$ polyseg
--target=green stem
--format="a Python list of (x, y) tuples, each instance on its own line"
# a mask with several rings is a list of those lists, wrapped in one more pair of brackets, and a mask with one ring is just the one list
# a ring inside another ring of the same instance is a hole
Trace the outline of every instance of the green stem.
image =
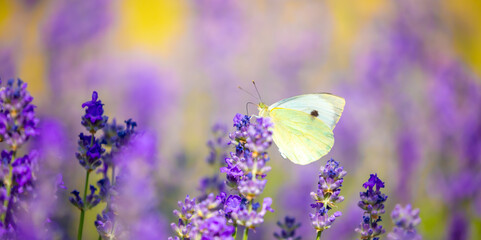
[(236, 239), (237, 231), (237, 224), (234, 224), (234, 234), (233, 232), (232, 236), (234, 240)]
[[(86, 204), (87, 191), (89, 184), (89, 178), (91, 170), (89, 169), (87, 169), (86, 177), (85, 182), (84, 192), (83, 197), (84, 205), (82, 209), (81, 210), (80, 220), (79, 222), (78, 235), (77, 239), (80, 240), (82, 239), (83, 228), (85, 215), (86, 208), (85, 210)], [(92, 147), (94, 142), (94, 138), (95, 132), (91, 131), (91, 140), (90, 147)]]
[(86, 199), (89, 179), (90, 171), (91, 170), (87, 170), (85, 183), (84, 194), (83, 193), (84, 208), (80, 210), (82, 211), (81, 212), (79, 226), (78, 231), (78, 235), (77, 239), (80, 240), (82, 239), (83, 225), (84, 224), (85, 212), (86, 208), (85, 210)]
[(245, 227), (243, 236), (243, 240), (247, 240), (248, 238), (248, 230), (250, 230), (246, 227)]
[(322, 232), (323, 231), (318, 231), (317, 234), (316, 240), (320, 240)]
[[(11, 160), (9, 164), (9, 172), (4, 183), (6, 186), (6, 193), (7, 195), (4, 201), (3, 202), (4, 209), (8, 209), (9, 201), (10, 203), (11, 188), (13, 184), (13, 178), (12, 180), (13, 175), (12, 171), (13, 171), (12, 163), (14, 162), (16, 155), (16, 151), (12, 151), (12, 155)], [(5, 222), (7, 211), (5, 211), (1, 216), (1, 220), (6, 226)]]
[(112, 165), (112, 170), (111, 177), (112, 181), (111, 186), (113, 186), (115, 182), (115, 167), (116, 166)]
[(102, 240), (102, 238), (99, 234), (98, 240)]

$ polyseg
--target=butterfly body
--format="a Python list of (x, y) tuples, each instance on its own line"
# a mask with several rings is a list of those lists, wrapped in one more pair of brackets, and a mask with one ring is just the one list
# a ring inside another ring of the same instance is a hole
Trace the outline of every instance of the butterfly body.
[(284, 99), (269, 106), (262, 103), (258, 105), (260, 117), (269, 117), (274, 124), (273, 135), (273, 139), (279, 149), (282, 156), (297, 164), (303, 165), (308, 164), (319, 159), (330, 151), (334, 143), (333, 129), (338, 122), (344, 108), (345, 102), (343, 98), (330, 94), (324, 93), (319, 94), (306, 94)]

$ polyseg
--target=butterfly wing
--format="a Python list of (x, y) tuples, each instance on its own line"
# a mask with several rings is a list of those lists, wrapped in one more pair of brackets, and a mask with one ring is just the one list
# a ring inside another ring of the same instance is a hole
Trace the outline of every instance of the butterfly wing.
[(317, 118), (301, 111), (283, 108), (274, 108), (269, 111), (269, 115), (274, 124), (273, 135), (273, 139), (276, 144), (277, 145), (282, 156), (297, 164), (305, 165), (319, 159), (330, 151), (334, 143), (334, 139), (332, 131), (330, 127)]
[(276, 108), (280, 108), (298, 110), (318, 118), (327, 125), (328, 125), (331, 130), (335, 127), (343, 111), (345, 105), (345, 101), (343, 98), (327, 93), (321, 93), (319, 94), (307, 94), (296, 96), (290, 98), (284, 99), (271, 105), (268, 110), (272, 110)]

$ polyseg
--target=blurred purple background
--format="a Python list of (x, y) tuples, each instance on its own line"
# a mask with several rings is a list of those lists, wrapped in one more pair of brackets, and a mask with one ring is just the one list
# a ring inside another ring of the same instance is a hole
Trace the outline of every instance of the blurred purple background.
[[(343, 214), (324, 235), (324, 239), (351, 239), (357, 236), (354, 230), (360, 222), (362, 213), (357, 206), (362, 183), (374, 172), (386, 183), (386, 209), (389, 214), (397, 202), (421, 209), (420, 233), (427, 239), (481, 239), (481, 31), (479, 27), (481, 6), (477, 1), (369, 1), (232, 1), (216, 0), (170, 1), (101, 0), (67, 1), (30, 0), (16, 1), (0, 0), (0, 79), (18, 78), (28, 82), (40, 120), (41, 133), (30, 146), (40, 152), (41, 179), (55, 178), (61, 172), (68, 190), (59, 192), (55, 219), (62, 219), (63, 238), (75, 236), (78, 215), (66, 198), (70, 189), (82, 187), (84, 174), (75, 157), (77, 136), (80, 131), (81, 104), (89, 99), (93, 90), (98, 91), (107, 115), (120, 121), (132, 118), (155, 139), (154, 154), (146, 156), (156, 169), (146, 172), (142, 166), (133, 169), (144, 174), (152, 196), (147, 196), (159, 210), (151, 224), (165, 232), (164, 237), (172, 234), (168, 223), (175, 219), (171, 212), (185, 195), (199, 195), (199, 180), (218, 171), (205, 163), (210, 149), (205, 145), (213, 136), (210, 129), (216, 122), (231, 126), (235, 113), (245, 113), (245, 102), (258, 101), (236, 88), (240, 86), (255, 94), (251, 81), (255, 80), (261, 95), (268, 105), (281, 99), (305, 93), (330, 92), (346, 99), (346, 107), (339, 123), (334, 131), (336, 142), (332, 151), (320, 161), (304, 166), (297, 166), (282, 158), (274, 146), (270, 150), (272, 169), (263, 196), (273, 197), (275, 213), (266, 215), (266, 223), (249, 237), (253, 239), (271, 239), (276, 227), (275, 222), (290, 214), (303, 223), (299, 231), (305, 240), (314, 238), (315, 233), (309, 222), (310, 192), (316, 189), (318, 169), (331, 157), (341, 162), (347, 172), (342, 190), (345, 201), (338, 205)], [(102, 208), (98, 207), (87, 214), (85, 236), (90, 239), (98, 237), (92, 223)], [(258, 113), (251, 105), (249, 113)], [(393, 223), (384, 221), (389, 230)]]

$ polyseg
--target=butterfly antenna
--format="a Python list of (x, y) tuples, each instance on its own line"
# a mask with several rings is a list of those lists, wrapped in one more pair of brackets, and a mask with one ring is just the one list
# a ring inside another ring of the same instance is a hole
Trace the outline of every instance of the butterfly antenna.
[(257, 97), (251, 93), (242, 88), (243, 87), (238, 86), (238, 88), (246, 93), (252, 97), (257, 99)]
[(248, 106), (250, 104), (257, 106), (257, 105), (251, 102), (247, 102), (246, 105), (246, 109), (247, 115), (249, 115)]
[(252, 81), (253, 84), (257, 93), (258, 97), (261, 102), (263, 102), (258, 90), (256, 85), (255, 81)]

